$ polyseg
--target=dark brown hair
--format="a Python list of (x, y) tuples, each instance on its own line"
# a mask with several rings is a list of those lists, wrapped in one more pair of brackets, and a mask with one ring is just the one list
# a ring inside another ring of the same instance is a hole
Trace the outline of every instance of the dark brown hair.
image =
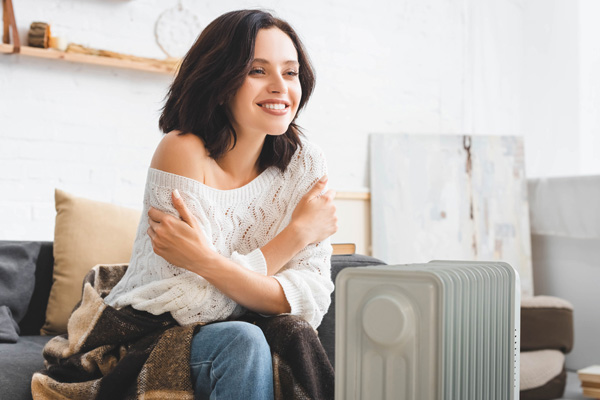
[[(309, 59), (299, 37), (288, 23), (261, 10), (240, 10), (223, 14), (208, 25), (202, 32), (183, 60), (179, 70), (169, 90), (159, 121), (159, 127), (165, 134), (176, 129), (183, 134), (191, 133), (201, 138), (210, 156), (214, 159), (218, 159), (235, 146), (238, 137), (231, 123), (232, 116), (227, 105), (241, 86), (249, 73), (254, 54), (256, 36), (260, 29), (278, 28), (289, 36), (297, 50), (300, 67), (299, 76), (302, 92), (298, 112), (304, 107), (314, 88), (315, 82), (315, 75)], [(258, 163), (261, 170), (274, 165), (283, 172), (297, 148), (301, 145), (300, 138), (302, 134), (296, 122), (297, 113), (284, 135), (267, 135)]]

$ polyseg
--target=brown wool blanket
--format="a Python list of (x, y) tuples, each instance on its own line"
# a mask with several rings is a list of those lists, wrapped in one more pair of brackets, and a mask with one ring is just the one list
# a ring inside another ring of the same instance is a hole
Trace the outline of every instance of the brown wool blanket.
[[(189, 362), (192, 337), (197, 330), (202, 329), (202, 325), (179, 326), (168, 313), (157, 316), (128, 307), (117, 310), (105, 304), (103, 300), (125, 273), (127, 265), (100, 265), (93, 268), (84, 279), (82, 298), (74, 310), (68, 322), (68, 333), (51, 339), (44, 349), (45, 369), (34, 374), (32, 381), (33, 399), (194, 399)], [(270, 346), (273, 360), (275, 398), (279, 400), (308, 399), (333, 399), (334, 381), (333, 369), (315, 332), (307, 322), (295, 316), (263, 317), (250, 313), (238, 319), (255, 324), (261, 328)]]

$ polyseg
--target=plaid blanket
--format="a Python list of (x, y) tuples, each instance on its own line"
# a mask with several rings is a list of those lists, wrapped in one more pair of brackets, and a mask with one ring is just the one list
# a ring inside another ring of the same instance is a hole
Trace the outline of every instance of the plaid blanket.
[[(202, 325), (179, 326), (168, 313), (157, 316), (128, 307), (118, 310), (107, 305), (103, 299), (126, 272), (127, 264), (114, 265), (100, 265), (93, 268), (84, 279), (82, 297), (68, 321), (68, 333), (51, 339), (44, 349), (45, 369), (33, 375), (32, 384), (33, 399), (194, 399), (189, 361), (192, 337)], [(238, 319), (260, 326), (271, 348), (273, 362), (275, 398), (279, 400), (298, 399), (333, 399), (334, 375), (333, 369), (315, 332), (309, 324), (300, 318), (292, 316), (263, 317), (250, 312)]]

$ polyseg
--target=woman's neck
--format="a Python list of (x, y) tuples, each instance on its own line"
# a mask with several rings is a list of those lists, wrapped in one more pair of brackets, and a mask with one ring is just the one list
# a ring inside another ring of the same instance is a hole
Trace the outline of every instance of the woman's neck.
[(261, 139), (253, 140), (239, 136), (235, 147), (220, 158), (216, 163), (223, 174), (223, 178), (227, 181), (227, 186), (236, 187), (240, 187), (250, 182), (258, 176), (262, 171), (259, 170), (258, 161), (266, 136)]

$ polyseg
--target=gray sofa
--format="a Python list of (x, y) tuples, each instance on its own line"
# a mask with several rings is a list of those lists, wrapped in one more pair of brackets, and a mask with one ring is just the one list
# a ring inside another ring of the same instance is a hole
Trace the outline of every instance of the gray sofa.
[[(39, 332), (44, 323), (47, 304), (51, 286), (54, 260), (52, 242), (22, 242), (0, 241), (0, 306), (9, 306), (13, 309), (12, 316), (17, 321), (20, 332), (16, 343), (0, 342), (0, 398), (14, 400), (31, 399), (30, 382), (33, 373), (43, 367), (42, 349), (51, 336), (40, 336)], [(319, 337), (332, 363), (334, 362), (335, 338), (335, 298), (332, 294), (332, 304), (319, 329)], [(385, 264), (375, 258), (354, 254), (352, 255), (336, 255), (332, 257), (332, 278), (334, 282), (338, 272), (347, 267)], [(5, 319), (0, 319), (0, 324), (11, 324)], [(0, 336), (7, 333), (0, 328)], [(4, 326), (10, 331), (11, 327)]]

